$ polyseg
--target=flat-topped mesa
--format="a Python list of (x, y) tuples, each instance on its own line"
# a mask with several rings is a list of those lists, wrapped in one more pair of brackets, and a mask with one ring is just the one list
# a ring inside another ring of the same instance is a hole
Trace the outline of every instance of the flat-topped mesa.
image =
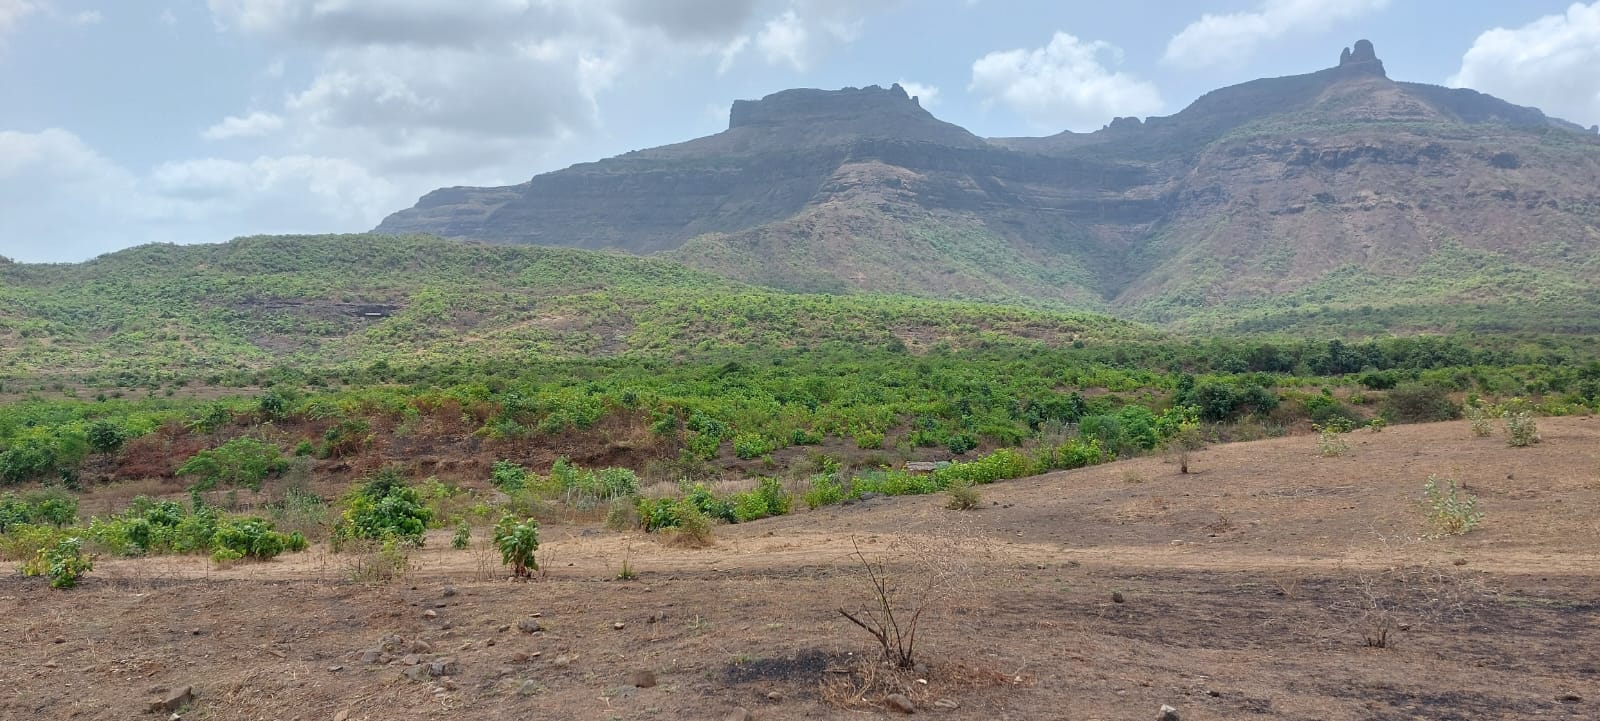
[(781, 91), (755, 101), (737, 100), (732, 104), (729, 129), (753, 126), (768, 126), (821, 121), (839, 121), (871, 116), (900, 116), (921, 115), (925, 113), (915, 98), (910, 97), (900, 85), (896, 84), (886, 89), (876, 85), (860, 88), (849, 87), (838, 90), (796, 89)]
[(897, 83), (887, 88), (874, 85), (862, 88), (847, 87), (839, 90), (793, 89), (772, 94), (756, 101), (736, 100), (731, 108), (728, 134), (737, 137), (763, 136), (772, 139), (766, 142), (811, 147), (868, 141), (919, 142), (970, 148), (986, 148), (986, 143), (964, 129), (937, 119), (926, 110)]
[(1361, 39), (1356, 42), (1353, 47), (1347, 47), (1342, 51), (1338, 67), (1349, 72), (1375, 75), (1386, 78), (1386, 72), (1382, 62), (1376, 55), (1374, 46), (1369, 40)]

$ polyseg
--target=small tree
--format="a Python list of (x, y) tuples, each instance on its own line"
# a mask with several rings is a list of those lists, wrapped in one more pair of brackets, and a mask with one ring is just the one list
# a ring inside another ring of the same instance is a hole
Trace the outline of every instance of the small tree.
[(1205, 447), (1205, 439), (1196, 423), (1182, 423), (1177, 431), (1163, 441), (1164, 448), (1175, 457), (1179, 465), (1181, 474), (1188, 474), (1191, 454)]
[(101, 419), (91, 424), (87, 431), (87, 440), (91, 448), (96, 452), (108, 455), (113, 454), (122, 448), (127, 439), (127, 432), (123, 427), (109, 420)]
[(509, 514), (502, 517), (494, 528), (493, 543), (501, 551), (503, 564), (513, 567), (514, 576), (518, 578), (529, 578), (538, 569), (535, 554), (539, 546), (537, 535), (538, 524), (534, 519), (530, 518), (519, 524)]

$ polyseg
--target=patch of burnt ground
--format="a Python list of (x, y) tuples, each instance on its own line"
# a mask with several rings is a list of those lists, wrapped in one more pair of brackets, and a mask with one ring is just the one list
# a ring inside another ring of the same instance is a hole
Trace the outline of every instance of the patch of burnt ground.
[(828, 668), (848, 663), (851, 657), (832, 654), (816, 649), (808, 649), (786, 657), (750, 659), (731, 662), (725, 670), (724, 675), (726, 682), (733, 684), (787, 682), (801, 681), (805, 682), (816, 681)]

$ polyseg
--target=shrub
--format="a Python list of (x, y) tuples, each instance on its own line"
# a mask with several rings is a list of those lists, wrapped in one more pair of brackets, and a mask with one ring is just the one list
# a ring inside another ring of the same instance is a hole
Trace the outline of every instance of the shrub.
[(1430, 509), (1429, 520), (1436, 530), (1438, 535), (1460, 535), (1469, 531), (1480, 523), (1485, 514), (1477, 509), (1477, 498), (1470, 494), (1461, 494), (1456, 482), (1450, 479), (1442, 480), (1431, 474), (1424, 486), (1424, 495)]
[(1205, 447), (1205, 439), (1199, 429), (1198, 424), (1183, 424), (1179, 430), (1163, 441), (1164, 448), (1174, 457), (1179, 466), (1180, 474), (1189, 474), (1189, 463), (1193, 453)]
[(822, 435), (813, 431), (797, 428), (792, 431), (790, 435), (790, 445), (798, 446), (817, 445), (821, 444), (823, 440)]
[(816, 474), (812, 477), (810, 487), (804, 495), (803, 499), (809, 509), (814, 510), (820, 507), (839, 503), (843, 501), (845, 497), (843, 486), (832, 474)]
[(637, 504), (641, 527), (647, 532), (653, 532), (666, 528), (677, 526), (680, 522), (680, 510), (684, 503), (680, 499), (666, 498), (640, 499)]
[(717, 498), (711, 490), (703, 483), (697, 483), (686, 486), (683, 490), (685, 494), (684, 500), (709, 519), (733, 523), (738, 521), (732, 504), (725, 500)]
[(463, 519), (457, 526), (453, 535), (451, 544), (453, 549), (460, 550), (466, 549), (470, 545), (471, 529), (471, 524)]
[(941, 488), (959, 480), (973, 484), (985, 484), (1000, 480), (1019, 478), (1029, 475), (1034, 467), (1034, 462), (1020, 451), (1008, 448), (998, 450), (975, 461), (960, 463), (954, 463), (934, 471), (933, 477)]
[(933, 474), (920, 474), (903, 471), (873, 470), (854, 478), (852, 482), (852, 494), (858, 497), (867, 493), (874, 493), (887, 496), (922, 495), (933, 493), (942, 489), (946, 485)]
[(335, 541), (362, 539), (379, 540), (393, 538), (412, 545), (420, 545), (433, 514), (425, 505), (417, 489), (406, 486), (398, 471), (391, 468), (382, 470), (368, 480), (349, 497), (347, 508), (334, 530)]
[(1448, 399), (1448, 388), (1419, 383), (1406, 383), (1398, 385), (1387, 392), (1381, 405), (1381, 412), (1386, 418), (1399, 423), (1419, 423), (1450, 420), (1459, 416), (1462, 409)]
[(518, 524), (510, 514), (502, 517), (495, 527), (492, 539), (495, 546), (501, 553), (503, 565), (512, 566), (515, 578), (528, 578), (538, 567), (535, 556), (539, 544), (537, 535), (538, 523), (531, 517)]
[(342, 420), (324, 432), (322, 453), (324, 457), (339, 458), (356, 452), (372, 442), (370, 422), (362, 418)]
[(672, 526), (665, 529), (669, 539), (674, 543), (696, 547), (711, 545), (713, 520), (691, 503), (680, 502), (677, 511), (677, 522)]
[(227, 568), (243, 558), (245, 554), (237, 550), (229, 548), (220, 548), (211, 553), (211, 559), (218, 568)]
[(742, 433), (735, 436), (733, 440), (733, 450), (738, 458), (746, 460), (758, 458), (774, 450), (776, 444), (772, 443), (768, 438), (759, 434), (751, 433)]
[(1039, 471), (1075, 469), (1100, 464), (1114, 459), (1114, 455), (1106, 452), (1097, 439), (1072, 439), (1058, 446), (1049, 446), (1040, 451), (1036, 466)]
[(948, 500), (945, 508), (952, 510), (969, 510), (977, 508), (981, 501), (980, 495), (974, 486), (964, 481), (950, 484), (946, 489)]
[(886, 436), (881, 432), (868, 429), (858, 429), (853, 434), (857, 448), (864, 450), (872, 450), (881, 449)]
[(786, 515), (791, 508), (791, 499), (778, 480), (773, 478), (764, 478), (757, 489), (744, 493), (736, 494), (732, 500), (735, 516), (739, 522), (746, 522), (768, 517)]
[(950, 452), (955, 455), (963, 455), (976, 448), (978, 444), (976, 440), (971, 434), (964, 433), (950, 435), (945, 441), (945, 445)]
[(1333, 421), (1325, 425), (1313, 424), (1313, 429), (1318, 432), (1317, 447), (1320, 455), (1324, 457), (1338, 457), (1347, 454), (1349, 450), (1349, 446), (1343, 435), (1353, 428), (1348, 421)]
[(269, 560), (281, 554), (290, 543), (289, 535), (274, 531), (271, 522), (258, 518), (234, 518), (224, 520), (218, 524), (212, 539), (213, 550), (229, 550), (237, 552), (240, 558), (248, 557), (257, 560)]
[(262, 481), (270, 475), (280, 474), (288, 468), (288, 464), (276, 446), (253, 438), (241, 437), (232, 440), (216, 448), (201, 451), (184, 463), (176, 472), (181, 476), (196, 476), (195, 488), (205, 490), (216, 487), (219, 483), (230, 486), (242, 486), (255, 490), (260, 490)]
[(606, 517), (606, 526), (612, 530), (621, 531), (637, 527), (642, 524), (636, 505), (628, 500), (619, 498), (612, 501)]
[(502, 491), (509, 493), (523, 489), (526, 485), (528, 478), (528, 470), (511, 461), (499, 460), (494, 465), (491, 472), (491, 481), (494, 486)]
[(49, 489), (28, 494), (20, 499), (12, 492), (0, 497), (0, 534), (15, 525), (29, 524), (38, 525), (49, 524), (58, 528), (74, 524), (77, 520), (78, 498), (72, 494), (62, 489)]
[(1469, 421), (1473, 435), (1477, 437), (1489, 437), (1493, 432), (1490, 415), (1483, 406), (1476, 404), (1470, 404), (1464, 410), (1464, 414)]
[(36, 556), (19, 569), (24, 576), (48, 576), (51, 580), (50, 584), (52, 588), (63, 589), (75, 587), (83, 575), (93, 570), (93, 558), (84, 554), (82, 550), (82, 540), (77, 537), (68, 537), (60, 540), (52, 546), (39, 549)]
[(1525, 410), (1507, 411), (1504, 416), (1508, 445), (1514, 447), (1527, 447), (1542, 440), (1537, 431), (1537, 425), (1531, 413)]
[(123, 427), (111, 421), (104, 419), (100, 419), (91, 424), (87, 430), (86, 437), (90, 447), (97, 452), (105, 454), (111, 454), (120, 450), (127, 441), (128, 433)]
[(409, 546), (392, 537), (380, 542), (364, 539), (354, 541), (347, 545), (345, 550), (350, 551), (346, 568), (346, 575), (354, 582), (381, 584), (403, 577), (412, 570)]
[(638, 495), (638, 475), (629, 468), (609, 468), (598, 471), (588, 471), (572, 465), (564, 458), (558, 458), (551, 470), (550, 482), (561, 489), (568, 503), (576, 507), (586, 509), (610, 502), (615, 499)]

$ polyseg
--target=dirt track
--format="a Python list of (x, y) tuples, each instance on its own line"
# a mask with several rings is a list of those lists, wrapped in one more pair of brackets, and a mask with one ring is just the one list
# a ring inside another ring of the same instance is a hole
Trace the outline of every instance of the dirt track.
[[(542, 528), (547, 578), (533, 583), (497, 581), (498, 563), (483, 550), (451, 551), (444, 535), (431, 539), (406, 580), (373, 588), (344, 581), (350, 559), (318, 551), (217, 572), (201, 559), (102, 560), (83, 589), (54, 592), (36, 579), (0, 577), (0, 630), (10, 647), (0, 678), (0, 718), (140, 718), (156, 687), (194, 686), (199, 697), (183, 718), (247, 719), (528, 718), (571, 719), (720, 718), (741, 705), (761, 719), (832, 718), (879, 713), (885, 691), (904, 689), (925, 715), (955, 719), (1153, 719), (1164, 702), (1193, 719), (1600, 719), (1600, 419), (1541, 419), (1544, 444), (1508, 449), (1499, 438), (1472, 438), (1463, 422), (1353, 433), (1348, 457), (1320, 458), (1309, 436), (1216, 447), (1199, 453), (1188, 477), (1154, 457), (983, 487), (984, 508), (969, 513), (944, 510), (942, 497), (880, 499), (717, 530), (717, 543), (709, 549), (668, 548), (646, 537), (571, 525)], [(939, 571), (942, 598), (923, 619), (919, 655), (928, 668), (904, 676), (881, 671), (863, 699), (847, 685), (862, 685), (877, 647), (836, 613), (867, 598), (855, 547), (914, 582)], [(1430, 472), (1460, 480), (1488, 512), (1483, 527), (1459, 538), (1427, 539), (1420, 489)], [(362, 664), (358, 655), (393, 634), (429, 645), (421, 660), (453, 657), (460, 669), (447, 677), (417, 681), (403, 677), (404, 664)], [(636, 689), (628, 674), (647, 668), (660, 685)], [(641, 576), (633, 582), (613, 580), (624, 556)], [(515, 625), (535, 612), (544, 631), (522, 634)]]

